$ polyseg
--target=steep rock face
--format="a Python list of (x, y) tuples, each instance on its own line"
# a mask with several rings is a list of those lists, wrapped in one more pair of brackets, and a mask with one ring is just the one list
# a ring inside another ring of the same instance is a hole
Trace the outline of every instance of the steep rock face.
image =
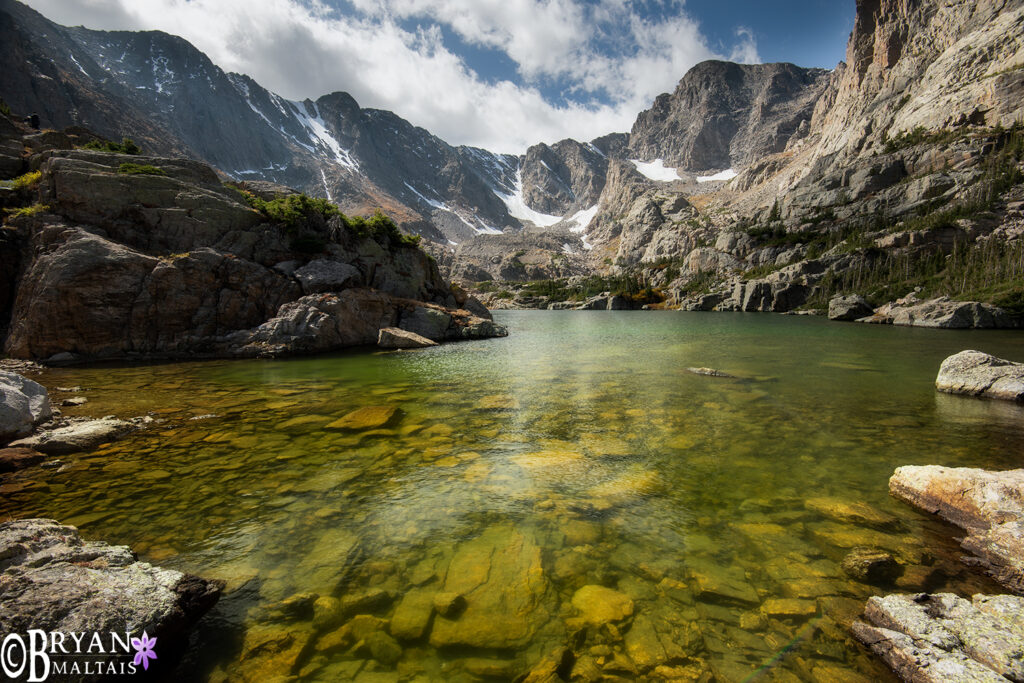
[(695, 170), (716, 169), (744, 166), (767, 155), (783, 151), (792, 138), (806, 135), (814, 106), (829, 80), (828, 73), (821, 69), (805, 69), (789, 64), (744, 65), (717, 61), (708, 61), (697, 65), (684, 76), (673, 93), (659, 95), (651, 108), (638, 116), (630, 135), (629, 148), (637, 157), (646, 160), (661, 158), (669, 166)]
[(604, 187), (608, 165), (608, 157), (595, 146), (567, 139), (550, 146), (542, 143), (529, 148), (522, 161), (523, 196), (528, 206), (543, 213), (561, 216), (574, 211), (589, 208), (596, 203)]
[(1010, 125), (1024, 114), (1020, 93), (1024, 90), (1024, 71), (1019, 70), (1021, 47), (1019, 36), (1024, 22), (1024, 4), (1016, 0), (981, 0), (977, 2), (913, 2), (906, 0), (858, 0), (855, 26), (848, 45), (846, 68), (836, 72), (827, 94), (817, 104), (811, 126), (812, 135), (820, 136), (816, 151), (818, 159), (838, 155), (832, 163), (840, 163), (853, 156), (879, 151), (885, 139), (921, 126), (929, 130), (946, 128), (966, 123), (978, 125)]
[(6, 47), (0, 60), (0, 90), (14, 111), (39, 113), (44, 127), (86, 126), (109, 138), (134, 137), (147, 151), (198, 158), (239, 179), (264, 179), (300, 188), (305, 192), (334, 199), (348, 213), (367, 213), (381, 207), (408, 230), (438, 241), (461, 240), (481, 232), (520, 227), (496, 193), (513, 187), (517, 158), (469, 148), (456, 148), (389, 112), (361, 108), (347, 93), (332, 93), (315, 100), (289, 101), (263, 88), (247, 76), (225, 73), (184, 39), (159, 32), (109, 32), (58, 26), (15, 0), (0, 0), (0, 34)]

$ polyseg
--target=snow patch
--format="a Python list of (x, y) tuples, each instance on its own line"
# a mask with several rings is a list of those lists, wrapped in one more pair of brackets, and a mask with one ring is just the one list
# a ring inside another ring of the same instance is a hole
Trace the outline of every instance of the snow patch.
[(594, 245), (588, 242), (586, 236), (582, 234), (581, 238), (580, 238), (584, 249), (589, 251), (593, 249)]
[(570, 245), (567, 243), (562, 245), (562, 252), (568, 255), (575, 255), (578, 253), (572, 249)]
[(659, 158), (651, 162), (643, 162), (639, 160), (630, 160), (641, 174), (650, 179), (659, 182), (669, 182), (683, 179), (678, 174), (675, 168), (671, 168), (665, 167), (663, 160)]
[(510, 215), (521, 220), (529, 221), (540, 227), (549, 227), (563, 220), (562, 217), (541, 213), (527, 206), (523, 197), (523, 189), (522, 172), (521, 168), (516, 171), (516, 180), (513, 192), (506, 194), (494, 189), (495, 194), (504, 202)]
[(343, 149), (337, 140), (329, 131), (314, 104), (313, 106), (316, 116), (312, 117), (307, 114), (303, 106), (297, 106), (297, 118), (300, 124), (305, 128), (314, 147), (318, 144), (324, 147), (333, 153), (335, 161), (340, 165), (354, 171), (359, 169), (357, 161), (353, 158), (348, 150)]
[(84, 75), (89, 76), (89, 75), (81, 65), (72, 53), (68, 53), (71, 60), (75, 65)]
[(568, 229), (574, 233), (584, 233), (598, 212), (598, 205), (596, 204), (588, 209), (582, 210), (573, 215), (567, 222), (576, 224)]
[(703, 176), (699, 176), (695, 179), (700, 183), (716, 181), (726, 181), (736, 177), (738, 174), (735, 170), (730, 168), (712, 175)]
[(333, 198), (328, 187), (326, 176), (323, 168), (319, 168), (323, 184), (323, 186), (329, 202), (333, 202)]

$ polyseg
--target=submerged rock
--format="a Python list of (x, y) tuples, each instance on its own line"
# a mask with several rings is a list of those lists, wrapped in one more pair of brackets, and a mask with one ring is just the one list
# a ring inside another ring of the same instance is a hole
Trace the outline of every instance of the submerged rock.
[(572, 605), (586, 624), (593, 626), (601, 626), (607, 623), (621, 621), (633, 615), (634, 603), (627, 595), (606, 587), (597, 585), (586, 585), (576, 591), (572, 598)]
[(349, 413), (337, 420), (326, 425), (326, 429), (332, 429), (348, 431), (363, 431), (388, 427), (398, 422), (403, 414), (401, 410), (393, 406), (368, 406)]
[(999, 581), (1016, 592), (1024, 592), (1024, 469), (995, 472), (970, 468), (949, 468), (937, 466), (905, 466), (897, 469), (889, 482), (890, 493), (896, 497), (959, 526), (969, 532), (962, 542), (964, 548), (978, 557), (978, 561)]
[(42, 385), (15, 372), (0, 371), (0, 444), (8, 442), (12, 439), (28, 435), (39, 424), (51, 418), (52, 411), (48, 393)]
[(936, 388), (941, 392), (1007, 400), (1024, 401), (1024, 364), (1002, 359), (974, 350), (966, 350), (946, 358), (941, 365), (936, 381)]
[(482, 648), (513, 649), (525, 646), (548, 620), (551, 614), (547, 599), (549, 584), (542, 566), (540, 548), (532, 537), (512, 527), (490, 527), (476, 538), (461, 544), (456, 551), (447, 570), (444, 583), (444, 592), (455, 593), (465, 596), (466, 608), (454, 619), (436, 615), (429, 642), (435, 647), (462, 646)]
[(27, 447), (48, 454), (57, 455), (89, 450), (108, 442), (113, 441), (139, 428), (139, 425), (132, 422), (113, 418), (92, 419), (72, 423), (66, 426), (43, 432), (31, 437), (14, 442), (12, 446)]
[(877, 584), (890, 584), (902, 575), (903, 568), (890, 553), (880, 550), (869, 548), (855, 548), (842, 560), (841, 567), (846, 574), (855, 579), (866, 583)]
[(871, 597), (863, 613), (869, 623), (855, 622), (852, 627), (854, 635), (877, 654), (904, 680), (943, 683), (947, 681), (1024, 681), (1024, 634), (1016, 623), (1024, 606), (1024, 598), (1009, 596), (993, 596), (975, 595), (972, 602), (951, 594), (918, 594)]
[(160, 641), (156, 649), (164, 652), (168, 644), (181, 644), (185, 630), (215, 604), (224, 584), (137, 561), (130, 547), (83, 540), (77, 529), (45, 518), (0, 523), (0, 633), (25, 633), (29, 628), (47, 631), (101, 633), (130, 631), (135, 635), (146, 632)]

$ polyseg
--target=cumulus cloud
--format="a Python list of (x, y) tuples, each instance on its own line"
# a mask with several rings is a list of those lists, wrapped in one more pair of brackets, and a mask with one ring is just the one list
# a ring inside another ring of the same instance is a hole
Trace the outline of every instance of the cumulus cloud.
[[(679, 0), (661, 0), (658, 12), (641, 12), (635, 0), (350, 0), (344, 11), (319, 0), (27, 0), (30, 5), (58, 23), (101, 29), (161, 30), (185, 37), (225, 70), (246, 73), (271, 90), (291, 99), (315, 98), (331, 91), (346, 90), (364, 106), (388, 109), (454, 144), (472, 144), (497, 151), (519, 153), (529, 144), (571, 137), (586, 140), (613, 131), (627, 131), (638, 113), (660, 92), (668, 91), (691, 66), (704, 59), (723, 58), (747, 62), (759, 61), (754, 35), (747, 29), (737, 28), (735, 44), (713, 50)], [(443, 37), (442, 25), (468, 44), (500, 51), (516, 66), (515, 80), (482, 79)], [(555, 89), (563, 95), (556, 102), (544, 97)]]

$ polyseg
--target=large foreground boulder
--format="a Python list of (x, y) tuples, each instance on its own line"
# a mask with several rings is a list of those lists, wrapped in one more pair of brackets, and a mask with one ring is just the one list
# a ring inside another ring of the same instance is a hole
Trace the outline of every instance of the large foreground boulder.
[(976, 595), (970, 601), (951, 594), (919, 594), (873, 597), (868, 600), (864, 614), (869, 623), (856, 622), (851, 626), (855, 636), (886, 662), (905, 681), (945, 683), (949, 681), (988, 682), (1024, 681), (1024, 632), (1021, 628), (1024, 598), (1005, 595), (994, 596)]
[(969, 532), (960, 544), (978, 558), (976, 562), (986, 568), (992, 576), (1013, 591), (1024, 593), (1024, 469), (995, 472), (970, 468), (949, 468), (937, 466), (905, 466), (897, 469), (888, 484), (892, 495), (930, 513), (935, 514)]
[[(128, 546), (110, 546), (103, 542), (83, 541), (77, 529), (47, 519), (27, 519), (0, 524), (0, 632), (7, 634), (25, 634), (30, 628), (49, 632), (99, 634), (109, 642), (109, 634), (130, 632), (134, 638), (145, 632), (158, 640), (154, 650), (166, 656), (155, 663), (167, 662), (166, 654), (182, 643), (185, 630), (217, 602), (224, 584), (139, 562)], [(74, 680), (95, 680), (97, 676), (80, 676)], [(104, 660), (101, 654), (89, 660)]]
[(936, 388), (941, 392), (1008, 400), (1024, 401), (1024, 364), (1002, 359), (974, 350), (965, 350), (945, 359), (941, 365), (936, 381)]
[(4, 444), (15, 438), (30, 434), (36, 425), (50, 419), (52, 411), (47, 391), (43, 386), (17, 373), (0, 370), (0, 444)]

